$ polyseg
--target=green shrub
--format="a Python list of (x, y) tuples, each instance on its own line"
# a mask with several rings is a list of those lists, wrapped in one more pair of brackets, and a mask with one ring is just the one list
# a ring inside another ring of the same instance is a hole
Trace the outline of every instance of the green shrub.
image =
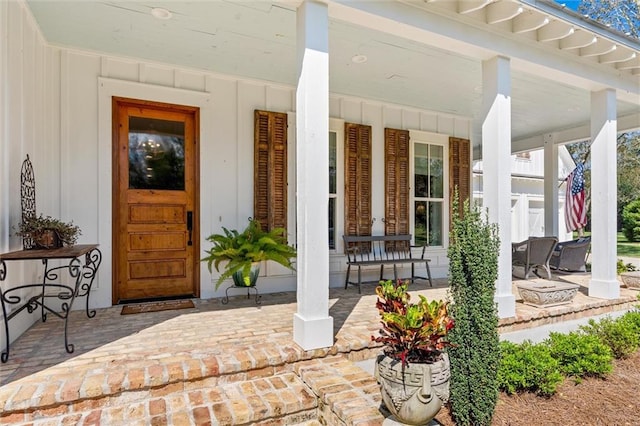
[(622, 214), (622, 231), (628, 241), (633, 242), (640, 241), (640, 200), (635, 200), (626, 205), (623, 209)]
[(509, 342), (500, 342), (502, 356), (497, 377), (498, 385), (501, 390), (509, 394), (525, 391), (533, 392), (542, 396), (550, 396), (555, 393), (558, 385), (562, 382), (564, 378), (560, 371), (558, 361), (552, 357), (549, 345), (542, 343), (536, 344), (526, 341), (521, 344), (516, 344)]
[(558, 361), (560, 371), (566, 376), (572, 376), (576, 378), (580, 378), (589, 376), (594, 377), (603, 377), (612, 371), (612, 356), (611, 349), (596, 336), (577, 332), (572, 332), (568, 334), (556, 333), (550, 333), (550, 337), (545, 341), (549, 346), (551, 356)]
[[(620, 319), (620, 320), (625, 322), (631, 329), (635, 331), (636, 334), (640, 335), (640, 310), (636, 309), (624, 314)], [(640, 297), (640, 295), (637, 296)]]
[[(451, 366), (450, 397), (452, 416), (458, 426), (468, 425), (481, 426), (490, 424), (498, 397), (497, 372), (500, 361), (497, 308), (494, 300), (495, 286), (498, 270), (498, 253), (499, 243), (496, 224), (489, 224), (487, 219), (482, 217), (477, 207), (469, 208), (469, 204), (465, 201), (462, 218), (454, 214), (450, 246), (448, 250), (451, 293), (453, 301), (450, 311), (451, 316), (455, 322), (455, 326), (449, 334), (449, 341), (453, 344), (448, 350)], [(458, 196), (456, 190), (453, 211), (458, 212)]]
[(636, 269), (635, 265), (631, 263), (627, 263), (625, 264), (622, 259), (618, 259), (616, 264), (617, 274), (618, 275), (625, 272), (635, 271)]
[(588, 334), (599, 338), (601, 342), (609, 347), (614, 357), (619, 359), (628, 357), (636, 351), (640, 345), (640, 336), (636, 330), (635, 316), (631, 317), (626, 321), (622, 317), (616, 320), (609, 317), (604, 318), (598, 321), (593, 320), (589, 320), (588, 325), (581, 326), (581, 330)]

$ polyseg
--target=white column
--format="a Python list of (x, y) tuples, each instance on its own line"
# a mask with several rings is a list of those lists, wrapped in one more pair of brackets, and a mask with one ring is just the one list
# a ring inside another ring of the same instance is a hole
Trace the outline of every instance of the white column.
[(592, 92), (591, 97), (591, 188), (592, 278), (589, 285), (589, 296), (610, 299), (618, 298), (620, 293), (619, 284), (616, 277), (616, 261), (617, 249), (616, 245), (617, 201), (617, 133), (616, 110), (616, 94), (614, 89), (608, 89), (597, 92)]
[(328, 8), (326, 4), (305, 0), (297, 10), (298, 82), (296, 96), (296, 135), (297, 223), (297, 311), (294, 315), (293, 331), (294, 341), (306, 350), (332, 346), (334, 338), (333, 331), (333, 318), (329, 316), (329, 262), (328, 231), (329, 152), (328, 135), (329, 127), (328, 86), (329, 82), (328, 45)]
[(516, 209), (517, 213), (518, 227), (518, 235), (517, 239), (511, 236), (511, 241), (515, 242), (519, 242), (524, 240), (528, 238), (529, 234), (530, 225), (529, 204), (529, 198), (527, 193), (520, 193), (518, 196), (518, 200)]
[(544, 137), (544, 216), (545, 236), (559, 236), (559, 231), (558, 214), (559, 210), (558, 191), (558, 146), (556, 145), (552, 134), (546, 134)]
[(515, 298), (512, 292), (511, 235), (511, 100), (510, 59), (503, 57), (495, 57), (483, 62), (483, 111), (482, 138), (483, 180), (484, 184), (483, 193), (484, 206), (488, 209), (489, 221), (499, 225), (500, 249), (498, 264), (498, 276), (495, 299), (498, 305), (498, 313), (500, 318), (515, 317)]

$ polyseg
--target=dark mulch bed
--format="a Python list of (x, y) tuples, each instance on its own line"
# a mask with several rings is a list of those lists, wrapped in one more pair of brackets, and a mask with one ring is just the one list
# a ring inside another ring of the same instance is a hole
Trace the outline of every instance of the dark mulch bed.
[[(543, 398), (527, 393), (511, 396), (500, 394), (492, 424), (497, 425), (521, 426), (542, 425), (596, 425), (611, 426), (640, 425), (640, 352), (627, 359), (615, 361), (614, 370), (605, 380), (588, 378), (576, 385), (572, 379), (566, 379), (552, 398)], [(443, 408), (436, 418), (443, 426), (455, 426), (447, 409)]]

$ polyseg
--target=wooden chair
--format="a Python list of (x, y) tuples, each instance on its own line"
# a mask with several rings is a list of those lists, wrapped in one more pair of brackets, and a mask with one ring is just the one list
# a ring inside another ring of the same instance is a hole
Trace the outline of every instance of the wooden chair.
[(512, 243), (512, 266), (520, 266), (524, 267), (524, 279), (528, 279), (529, 274), (532, 270), (538, 277), (537, 269), (542, 268), (546, 269), (548, 279), (551, 279), (551, 275), (549, 263), (551, 257), (554, 249), (558, 241), (557, 237), (532, 237), (519, 243)]

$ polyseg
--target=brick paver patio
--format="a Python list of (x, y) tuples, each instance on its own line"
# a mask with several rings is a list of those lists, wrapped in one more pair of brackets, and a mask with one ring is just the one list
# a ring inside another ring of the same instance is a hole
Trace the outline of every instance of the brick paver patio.
[[(304, 351), (292, 341), (292, 318), (296, 310), (295, 293), (263, 294), (261, 305), (256, 306), (254, 300), (239, 296), (223, 306), (218, 299), (196, 301), (193, 309), (126, 315), (120, 315), (121, 306), (99, 309), (95, 318), (88, 320), (82, 311), (72, 312), (69, 324), (70, 342), (75, 345), (75, 353), (67, 354), (64, 349), (61, 324), (53, 317), (45, 323), (38, 322), (12, 344), (9, 362), (0, 366), (0, 424), (25, 424), (48, 425), (79, 424), (127, 425), (140, 424), (194, 425), (293, 424), (317, 425), (320, 419), (328, 425), (376, 425), (384, 420), (378, 388), (372, 376), (351, 362), (371, 358), (379, 351), (369, 337), (377, 331), (379, 323), (373, 287), (369, 285), (359, 296), (356, 289), (330, 289), (330, 314), (334, 317), (335, 343), (331, 348)], [(573, 304), (543, 309), (517, 304), (517, 318), (501, 320), (501, 332), (510, 331), (629, 308), (637, 303), (636, 292), (621, 288), (621, 299), (610, 301), (588, 298), (586, 287), (582, 287)], [(413, 289), (430, 298), (446, 298), (447, 280), (435, 280), (434, 289), (417, 282)], [(574, 275), (565, 278), (585, 285), (589, 276)]]

